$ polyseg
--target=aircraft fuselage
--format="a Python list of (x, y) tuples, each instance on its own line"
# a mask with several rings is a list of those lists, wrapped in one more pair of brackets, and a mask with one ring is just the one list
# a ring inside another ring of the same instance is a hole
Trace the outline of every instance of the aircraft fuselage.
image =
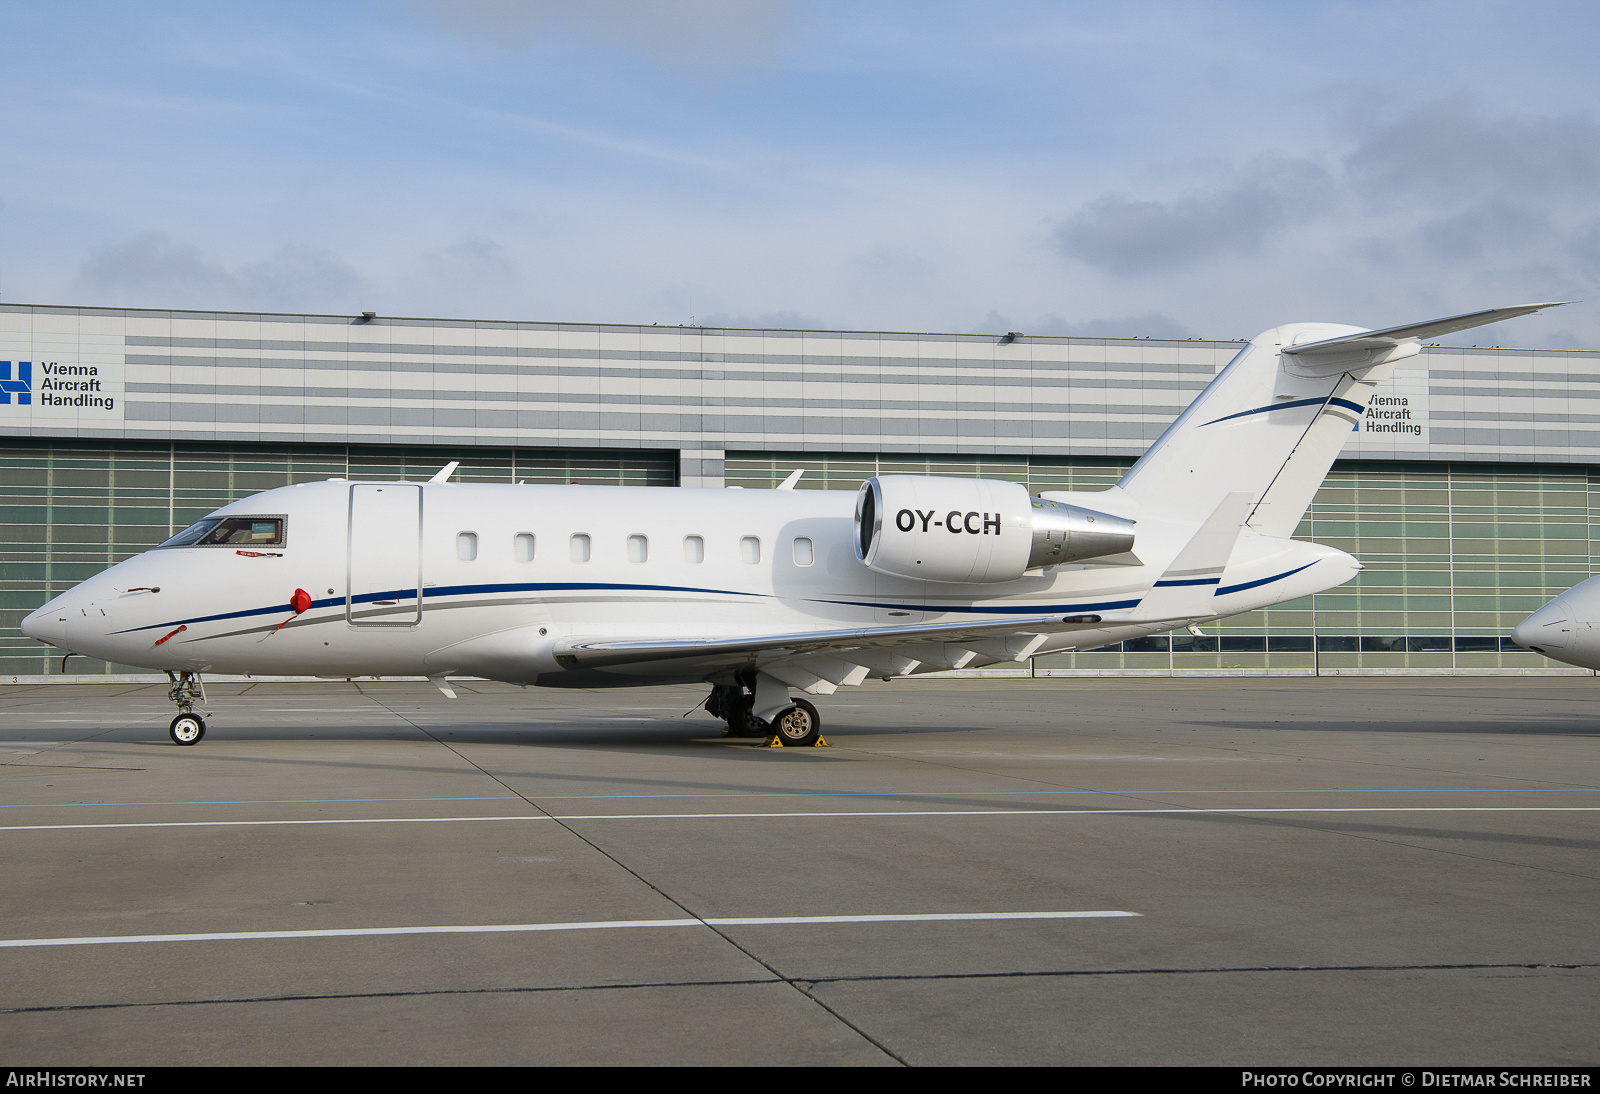
[[(1140, 520), (1137, 549), (1126, 556), (1029, 572), (1017, 581), (971, 584), (922, 581), (875, 572), (861, 562), (854, 544), (853, 494), (842, 491), (699, 489), (426, 483), (355, 483), (336, 480), (270, 490), (219, 509), (211, 517), (281, 520), (280, 541), (157, 547), (125, 561), (52, 600), (26, 620), (27, 633), (65, 649), (119, 664), (170, 671), (322, 676), (471, 674), (544, 685), (654, 682), (705, 678), (728, 659), (577, 670), (558, 661), (559, 645), (577, 639), (730, 637), (1004, 619), (1012, 615), (1100, 615), (1105, 625), (1051, 638), (1040, 649), (1088, 648), (1174, 626), (1139, 613), (1153, 584), (1196, 527), (1140, 514), (1116, 490), (1075, 495), (1075, 500)], [(1331, 547), (1244, 534), (1208, 608), (1185, 619), (1232, 614), (1339, 585), (1360, 565)], [(961, 512), (938, 536), (982, 538), (987, 514)]]

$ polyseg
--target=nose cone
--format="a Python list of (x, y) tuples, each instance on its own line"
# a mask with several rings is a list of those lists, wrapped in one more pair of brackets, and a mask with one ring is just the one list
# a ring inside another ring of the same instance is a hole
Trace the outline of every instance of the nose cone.
[(1562, 598), (1557, 598), (1523, 621), (1512, 630), (1511, 638), (1520, 646), (1541, 653), (1555, 651), (1551, 656), (1557, 656), (1569, 644), (1572, 628), (1567, 605)]
[(1553, 600), (1514, 628), (1511, 637), (1518, 644), (1552, 659), (1585, 668), (1600, 669), (1600, 576), (1587, 580)]
[(64, 649), (67, 641), (67, 627), (65, 606), (61, 597), (57, 597), (44, 606), (29, 614), (21, 621), (20, 630), (28, 637)]

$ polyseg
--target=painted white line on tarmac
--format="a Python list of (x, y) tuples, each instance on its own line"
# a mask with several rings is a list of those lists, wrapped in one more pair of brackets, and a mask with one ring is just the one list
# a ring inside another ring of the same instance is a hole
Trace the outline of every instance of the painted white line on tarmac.
[(1250, 815), (1388, 814), (1513, 813), (1600, 813), (1600, 806), (1533, 806), (1519, 807), (1457, 807), (1300, 807), (1266, 808), (1185, 808), (964, 810), (783, 812), (526, 815), (435, 817), (238, 820), (0, 826), (0, 832), (176, 828), (459, 823), (537, 821), (577, 822), (594, 821), (773, 819), (815, 819), (901, 817), (1038, 817), (1063, 816)]
[(882, 923), (1043, 920), (1141, 917), (1140, 913), (1115, 910), (1077, 911), (895, 914), (776, 917), (696, 918), (650, 920), (590, 921), (521, 924), (442, 925), (432, 926), (352, 928), (311, 930), (74, 937), (0, 940), (0, 948), (54, 947), (135, 943), (261, 940), (440, 934), (471, 934), (553, 932), (618, 929)]

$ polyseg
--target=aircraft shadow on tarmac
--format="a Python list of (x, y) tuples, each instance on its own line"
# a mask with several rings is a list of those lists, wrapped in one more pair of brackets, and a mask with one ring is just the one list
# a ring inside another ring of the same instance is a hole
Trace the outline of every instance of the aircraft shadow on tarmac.
[[(432, 720), (379, 725), (228, 724), (223, 715), (213, 722), (207, 737), (195, 750), (203, 755), (228, 742), (361, 741), (416, 741), (422, 737), (453, 744), (509, 744), (579, 748), (610, 747), (678, 754), (684, 748), (710, 745), (727, 746), (731, 754), (764, 749), (764, 738), (726, 738), (722, 724), (705, 718), (683, 719), (674, 717), (610, 719), (588, 716), (567, 721), (546, 716), (532, 723), (463, 720), (446, 722)], [(826, 724), (824, 738), (843, 740), (863, 736), (928, 736), (993, 732), (999, 727), (989, 725), (909, 723), (902, 725), (876, 723), (868, 727)], [(125, 726), (115, 732), (149, 734), (148, 739), (123, 740), (116, 743), (172, 747), (164, 733), (157, 735), (158, 726)], [(819, 750), (793, 747), (771, 752), (812, 753)], [(372, 714), (405, 718), (404, 714), (377, 709)], [(607, 721), (626, 722), (622, 725), (607, 725)]]
[[(972, 809), (1017, 809), (1020, 796), (945, 795), (922, 792), (831, 792), (825, 789), (798, 790), (794, 784), (645, 777), (614, 772), (591, 775), (534, 768), (500, 769), (488, 755), (473, 758), (477, 773), (496, 779), (521, 780), (537, 778), (546, 789), (524, 795), (530, 801), (571, 797), (713, 797), (731, 794), (738, 797), (833, 797), (854, 800), (913, 801), (921, 808), (944, 805)], [(314, 734), (264, 733), (255, 729), (233, 740), (238, 744), (314, 742), (310, 754), (248, 753), (225, 747), (226, 741), (207, 742), (205, 752), (175, 749), (165, 740), (118, 742), (169, 750), (177, 763), (200, 759), (221, 767), (264, 765), (275, 768), (340, 769), (359, 772), (391, 772), (456, 777), (473, 773), (460, 767), (352, 760), (347, 756), (316, 757), (315, 744), (367, 741), (425, 744), (416, 734), (386, 725), (364, 734), (349, 728), (334, 736), (319, 728)], [(565, 731), (559, 740), (547, 734), (530, 743), (527, 727), (471, 727), (471, 737), (454, 731), (442, 738), (443, 744), (535, 744), (563, 751), (610, 749), (633, 756), (683, 757), (687, 749), (708, 745), (731, 745), (723, 755), (735, 761), (777, 762), (805, 755), (834, 762), (857, 763), (868, 758), (846, 751), (764, 748), (759, 740), (692, 737), (664, 747), (659, 737), (645, 738), (636, 730), (606, 734), (587, 729)], [(91, 746), (95, 741), (76, 741), (64, 745)], [(604, 789), (601, 796), (584, 792)]]
[(1273, 816), (1269, 817), (1223, 813), (1173, 812), (1151, 818), (1162, 822), (1169, 821), (1276, 827), (1287, 826), (1302, 830), (1323, 831), (1338, 834), (1378, 836), (1392, 838), (1429, 839), (1554, 848), (1582, 851), (1600, 850), (1600, 840), (1461, 829), (1433, 828), (1301, 817)]
[(1297, 719), (1277, 721), (1213, 720), (1194, 720), (1174, 721), (1173, 725), (1201, 726), (1219, 729), (1279, 730), (1294, 731), (1400, 733), (1461, 733), (1519, 735), (1600, 736), (1600, 719), (1592, 721), (1576, 716), (1551, 715), (1541, 719), (1527, 718), (1513, 722), (1469, 721), (1463, 719), (1405, 720), (1398, 717), (1366, 720), (1354, 718), (1313, 720)]

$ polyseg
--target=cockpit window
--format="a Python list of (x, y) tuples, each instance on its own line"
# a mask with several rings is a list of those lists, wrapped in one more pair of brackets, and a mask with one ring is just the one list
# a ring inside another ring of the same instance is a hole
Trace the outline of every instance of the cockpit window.
[(282, 546), (285, 541), (285, 518), (280, 516), (240, 516), (242, 517), (208, 518), (198, 522), (158, 546), (162, 547), (221, 546)]

